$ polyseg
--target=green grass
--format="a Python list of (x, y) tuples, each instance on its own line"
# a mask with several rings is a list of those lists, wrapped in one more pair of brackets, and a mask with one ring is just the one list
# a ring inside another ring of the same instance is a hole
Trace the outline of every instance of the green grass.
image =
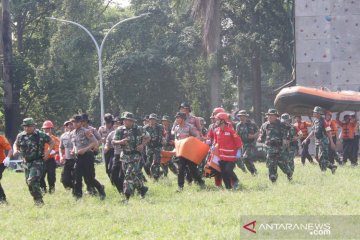
[(35, 206), (26, 186), (23, 173), (17, 173), (10, 171), (5, 171), (2, 182), (10, 205), (0, 206), (0, 239), (180, 239), (239, 239), (240, 229), (240, 216), (253, 214), (260, 215), (355, 215), (360, 214), (360, 168), (340, 167), (335, 176), (328, 171), (322, 174), (318, 166), (296, 164), (293, 182), (289, 183), (285, 175), (280, 172), (278, 182), (274, 185), (268, 180), (266, 166), (262, 163), (257, 163), (259, 174), (256, 178), (236, 170), (238, 176), (241, 182), (241, 190), (235, 191), (219, 190), (215, 188), (213, 179), (206, 179), (208, 190), (200, 190), (196, 185), (190, 186), (186, 185), (183, 193), (175, 193), (177, 186), (176, 177), (170, 173), (169, 179), (163, 179), (156, 183), (150, 181), (146, 184), (150, 189), (146, 199), (142, 200), (137, 196), (131, 199), (128, 205), (121, 204), (122, 198), (110, 183), (105, 174), (103, 165), (97, 165), (97, 177), (106, 187), (107, 198), (103, 202), (96, 198), (85, 195), (81, 200), (75, 201), (72, 197), (70, 192), (65, 190), (59, 181), (61, 168), (57, 173), (57, 179), (56, 193), (52, 195), (45, 195), (44, 200), (46, 204), (41, 208)]

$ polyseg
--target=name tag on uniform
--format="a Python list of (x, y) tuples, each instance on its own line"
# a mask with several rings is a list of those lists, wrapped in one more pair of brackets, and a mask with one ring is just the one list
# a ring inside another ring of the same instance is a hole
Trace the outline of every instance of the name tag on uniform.
[(224, 135), (226, 136), (230, 136), (230, 132), (225, 132)]

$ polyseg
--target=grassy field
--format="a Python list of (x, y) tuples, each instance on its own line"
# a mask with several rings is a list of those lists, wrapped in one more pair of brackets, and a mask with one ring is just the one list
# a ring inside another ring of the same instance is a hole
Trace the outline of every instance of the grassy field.
[(182, 193), (175, 193), (177, 187), (175, 175), (170, 174), (169, 179), (162, 179), (157, 184), (151, 181), (146, 184), (150, 189), (146, 199), (142, 200), (137, 196), (131, 199), (128, 205), (121, 204), (122, 198), (111, 185), (105, 174), (103, 165), (97, 165), (97, 177), (106, 187), (107, 199), (101, 202), (98, 198), (87, 196), (77, 202), (73, 199), (70, 192), (65, 190), (59, 181), (61, 169), (58, 169), (56, 194), (44, 196), (45, 205), (41, 208), (34, 206), (32, 199), (27, 190), (23, 173), (17, 173), (7, 170), (4, 174), (2, 182), (10, 205), (0, 206), (0, 239), (240, 239), (240, 216), (252, 214), (263, 215), (356, 215), (360, 214), (360, 168), (340, 167), (335, 176), (329, 172), (321, 173), (318, 166), (296, 164), (293, 182), (289, 183), (285, 175), (279, 172), (279, 181), (274, 185), (268, 180), (266, 165), (258, 163), (259, 174), (256, 178), (236, 170), (241, 182), (241, 189), (237, 191), (219, 190), (215, 188), (213, 179), (206, 179), (207, 189), (202, 191), (195, 185), (190, 186), (186, 185)]

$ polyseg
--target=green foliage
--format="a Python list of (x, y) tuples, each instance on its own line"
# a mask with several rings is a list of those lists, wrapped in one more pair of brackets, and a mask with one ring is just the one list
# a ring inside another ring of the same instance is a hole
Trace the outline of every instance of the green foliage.
[[(191, 19), (191, 7), (195, 2), (191, 0), (177, 1), (133, 0), (131, 6), (125, 9), (111, 5), (107, 5), (108, 1), (98, 0), (65, 0), (57, 1), (13, 0), (11, 4), (14, 38), (13, 43), (14, 75), (20, 98), (20, 117), (32, 116), (39, 122), (48, 119), (54, 120), (56, 126), (61, 126), (64, 121), (77, 112), (89, 112), (96, 126), (100, 122), (99, 83), (97, 57), (94, 44), (86, 33), (78, 27), (50, 20), (44, 17), (50, 16), (75, 21), (82, 24), (92, 32), (99, 43), (111, 27), (120, 20), (149, 11), (151, 16), (122, 24), (112, 31), (105, 45), (103, 55), (105, 110), (116, 115), (125, 110), (133, 111), (139, 117), (150, 112), (173, 115), (181, 101), (191, 102), (195, 115), (209, 117), (210, 101), (209, 77), (214, 69), (220, 69), (222, 77), (221, 101), (228, 110), (232, 110), (236, 101), (236, 90), (235, 85), (238, 79), (245, 80), (245, 90), (251, 90), (251, 62), (255, 47), (260, 48), (263, 88), (265, 85), (263, 100), (264, 106), (271, 101), (272, 95), (267, 95), (271, 90), (289, 80), (291, 71), (292, 39), (292, 27), (290, 23), (292, 1), (246, 0), (223, 0), (221, 7), (222, 24), (220, 49), (216, 55), (204, 56), (201, 24)], [(246, 91), (247, 109), (251, 108), (251, 91)], [(258, 16), (258, 22), (254, 24), (254, 16)]]

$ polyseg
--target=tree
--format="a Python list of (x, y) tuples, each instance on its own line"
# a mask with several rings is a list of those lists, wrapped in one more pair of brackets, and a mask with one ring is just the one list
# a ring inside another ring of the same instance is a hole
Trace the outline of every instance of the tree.
[(15, 137), (15, 124), (13, 124), (16, 118), (16, 113), (17, 109), (16, 100), (14, 97), (13, 93), (14, 79), (12, 75), (12, 37), (10, 9), (10, 5), (8, 0), (2, 0), (2, 41), (3, 63), (3, 69), (4, 91), (4, 102), (5, 124), (5, 133), (9, 140), (13, 141)]

